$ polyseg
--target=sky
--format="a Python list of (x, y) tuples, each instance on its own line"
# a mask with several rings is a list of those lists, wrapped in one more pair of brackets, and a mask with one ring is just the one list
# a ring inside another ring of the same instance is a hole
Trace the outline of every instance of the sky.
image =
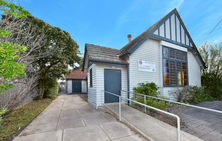
[[(139, 35), (168, 13), (175, 7), (178, 11), (195, 44), (199, 47), (201, 42), (212, 30), (222, 18), (222, 0), (155, 0), (20, 0), (20, 4), (34, 16), (53, 26), (58, 27), (68, 32), (77, 43), (79, 45), (79, 49), (83, 57), (84, 53), (85, 43), (88, 43), (103, 46), (119, 49), (128, 43), (127, 35), (131, 34), (133, 39)], [(218, 26), (202, 44), (207, 41), (213, 44), (218, 44), (221, 39), (222, 41), (222, 21)]]

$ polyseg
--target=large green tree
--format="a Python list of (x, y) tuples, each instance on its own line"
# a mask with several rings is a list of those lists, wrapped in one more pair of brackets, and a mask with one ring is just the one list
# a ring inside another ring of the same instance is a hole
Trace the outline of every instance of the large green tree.
[[(41, 50), (44, 51), (52, 50), (50, 54), (51, 55), (46, 55), (40, 58), (34, 62), (34, 64), (39, 66), (41, 72), (40, 73), (39, 86), (41, 89), (41, 98), (45, 97), (44, 93), (47, 86), (46, 83), (48, 81), (52, 81), (56, 79), (61, 79), (67, 74), (71, 72), (68, 69), (68, 65), (74, 68), (76, 67), (74, 63), (79, 63), (80, 59), (79, 55), (80, 53), (78, 44), (74, 41), (69, 33), (57, 27), (54, 27), (48, 24), (41, 20), (34, 17), (32, 17), (32, 23), (34, 27), (38, 29), (43, 31), (45, 35), (46, 41), (45, 45), (41, 46)], [(38, 51), (33, 52), (38, 54)]]
[(214, 45), (206, 42), (206, 43), (202, 45), (199, 49), (199, 51), (207, 67), (207, 68), (202, 70), (201, 76), (201, 80), (202, 86), (206, 86), (205, 91), (209, 94), (215, 98), (222, 98), (222, 59), (222, 42), (219, 43), (221, 44), (216, 44)]

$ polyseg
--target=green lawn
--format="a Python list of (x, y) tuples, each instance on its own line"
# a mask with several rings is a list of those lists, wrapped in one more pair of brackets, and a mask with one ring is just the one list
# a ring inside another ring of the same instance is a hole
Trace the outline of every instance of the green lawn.
[(12, 139), (14, 135), (19, 134), (22, 130), (24, 128), (38, 116), (52, 101), (52, 99), (44, 99), (42, 100), (35, 100), (32, 102), (20, 108), (14, 110), (7, 114), (3, 119), (1, 123), (2, 124), (2, 128), (0, 130), (0, 141), (6, 140), (9, 139), (11, 140)]

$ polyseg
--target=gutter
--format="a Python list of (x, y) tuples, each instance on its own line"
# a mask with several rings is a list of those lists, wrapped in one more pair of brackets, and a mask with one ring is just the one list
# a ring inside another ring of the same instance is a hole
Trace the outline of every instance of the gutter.
[(117, 64), (124, 65), (128, 65), (130, 63), (117, 62), (107, 61), (101, 60), (89, 59), (89, 61), (94, 62), (104, 63), (111, 64)]
[(132, 54), (128, 51), (124, 53), (119, 56), (120, 58), (124, 58), (127, 54), (127, 56), (130, 54)]

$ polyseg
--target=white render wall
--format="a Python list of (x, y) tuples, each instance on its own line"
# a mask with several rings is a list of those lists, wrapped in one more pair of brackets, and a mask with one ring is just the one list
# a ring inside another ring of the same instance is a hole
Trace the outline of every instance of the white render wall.
[(86, 93), (87, 91), (87, 81), (86, 80), (82, 80), (81, 83), (81, 91), (82, 93)]
[(96, 82), (96, 92), (97, 98), (96, 96), (97, 106), (102, 106), (104, 102), (104, 93), (102, 93), (102, 90), (104, 90), (104, 69), (110, 69), (121, 70), (121, 89), (123, 90), (127, 90), (127, 67), (116, 66), (104, 65), (96, 64), (96, 77), (97, 75)]
[[(130, 88), (129, 88), (131, 92), (134, 89), (132, 88), (139, 86), (136, 84), (148, 81), (149, 82), (153, 82), (159, 86), (160, 86), (161, 82), (160, 81), (160, 41), (155, 40), (151, 39), (147, 39), (140, 47), (135, 50), (135, 52), (130, 55), (129, 60), (129, 66)], [(156, 64), (156, 72), (152, 72), (138, 71), (138, 60), (142, 60), (146, 61), (155, 62)], [(132, 94), (131, 95), (132, 97)]]
[(67, 93), (72, 93), (72, 80), (67, 80)]
[(201, 85), (201, 79), (200, 66), (196, 58), (193, 53), (189, 51), (187, 55), (188, 57), (188, 73), (189, 83), (190, 87), (192, 84), (192, 86), (196, 85), (200, 87)]

